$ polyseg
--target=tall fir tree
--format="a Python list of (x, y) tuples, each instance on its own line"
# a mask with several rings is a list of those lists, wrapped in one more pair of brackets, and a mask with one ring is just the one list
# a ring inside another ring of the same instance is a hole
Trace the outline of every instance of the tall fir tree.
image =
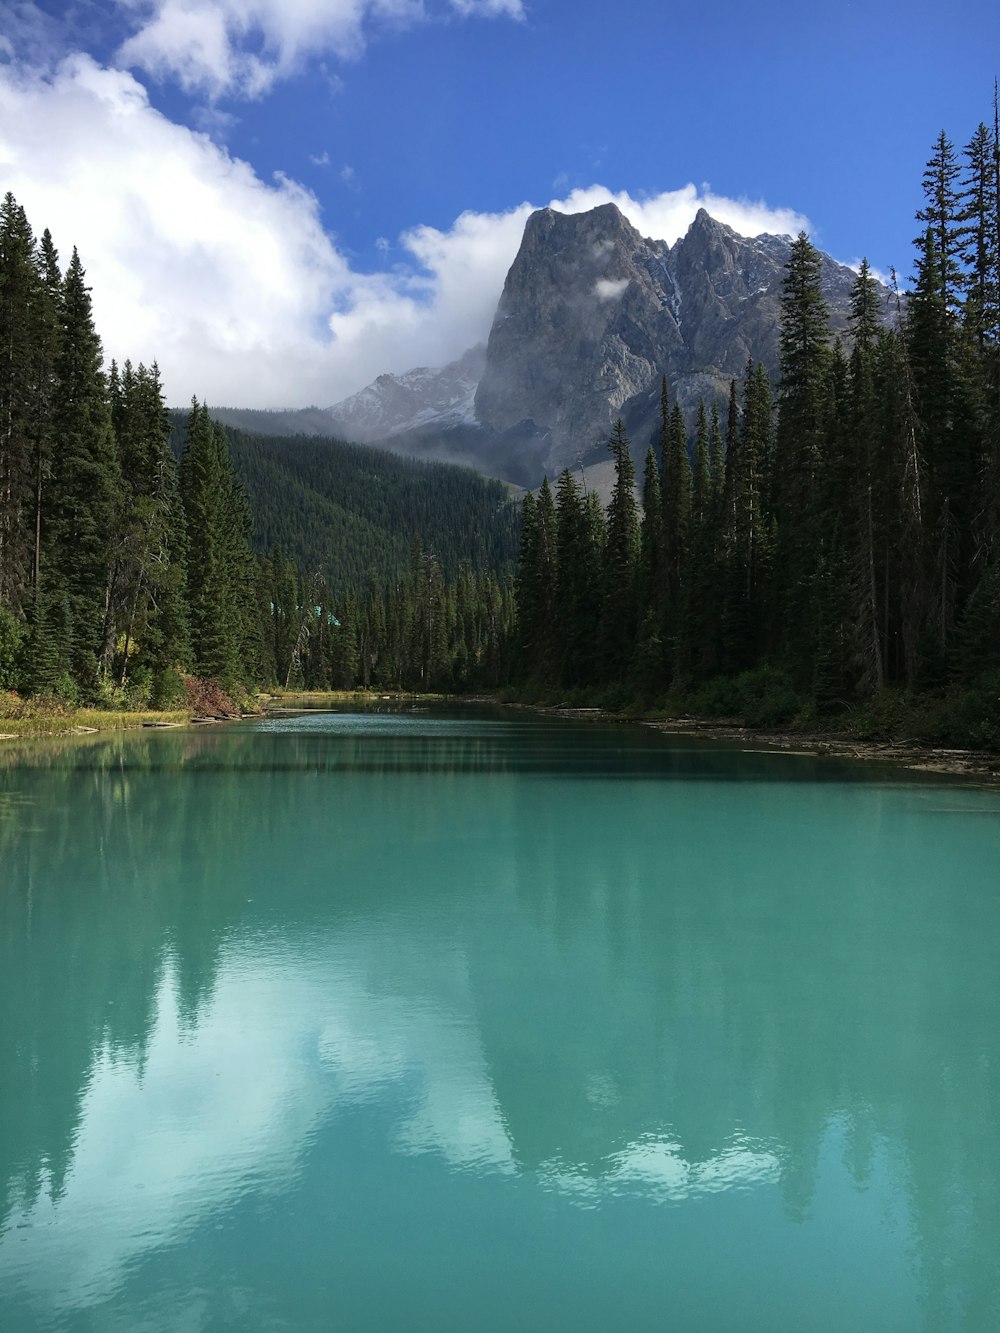
[(778, 414), (772, 482), (772, 503), (777, 533), (771, 639), (774, 650), (782, 657), (800, 687), (809, 687), (815, 666), (815, 640), (809, 627), (815, 625), (818, 542), (817, 481), (829, 414), (828, 398), (830, 385), (829, 315), (822, 289), (820, 256), (803, 231), (793, 243), (782, 290)]
[(43, 525), (48, 531), (42, 549), (42, 570), (50, 591), (65, 594), (71, 619), (72, 669), (83, 690), (93, 693), (100, 673), (108, 669), (108, 621), (112, 543), (123, 500), (123, 494), (99, 339), (93, 323), (90, 293), (79, 256), (75, 248), (64, 278), (60, 307), (62, 328), (55, 369), (57, 382), (51, 423), (56, 444), (52, 460), (52, 477)]
[(607, 512), (607, 534), (604, 558), (604, 581), (601, 618), (601, 654), (602, 674), (607, 681), (618, 682), (624, 679), (631, 661), (636, 639), (638, 611), (637, 588), (639, 549), (639, 525), (631, 447), (620, 417), (614, 425), (608, 446), (614, 461), (615, 480)]

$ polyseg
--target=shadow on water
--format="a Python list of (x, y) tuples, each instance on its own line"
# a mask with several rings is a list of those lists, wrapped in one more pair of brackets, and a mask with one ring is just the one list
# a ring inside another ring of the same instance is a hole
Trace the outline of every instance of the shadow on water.
[[(1000, 999), (994, 949), (1000, 930), (1000, 821), (962, 817), (997, 810), (996, 798), (851, 764), (755, 753), (617, 728), (485, 713), (298, 717), (245, 726), (34, 746), (0, 771), (0, 1272), (18, 1220), (73, 1193), (74, 1155), (89, 1140), (94, 1092), (130, 1069), (152, 1086), (170, 1014), (176, 1042), (241, 1042), (239, 1010), (274, 982), (266, 1012), (283, 1052), (311, 1042), (337, 1074), (336, 1090), (296, 1084), (295, 1105), (317, 1105), (292, 1155), (306, 1153), (336, 1104), (378, 1105), (377, 1089), (399, 1085), (406, 1129), (393, 1131), (398, 1153), (429, 1151), (528, 1180), (584, 1203), (645, 1191), (667, 1201), (771, 1184), (791, 1225), (802, 1227), (815, 1214), (833, 1125), (846, 1178), (862, 1193), (889, 1173), (911, 1242), (923, 1328), (993, 1328), (1000, 1303)], [(463, 1110), (443, 1112), (431, 1089), (442, 1087)], [(335, 1017), (312, 1035), (310, 1006)], [(277, 1091), (273, 1115), (290, 1116), (290, 1095)], [(423, 1080), (422, 1113), (410, 1104)]]

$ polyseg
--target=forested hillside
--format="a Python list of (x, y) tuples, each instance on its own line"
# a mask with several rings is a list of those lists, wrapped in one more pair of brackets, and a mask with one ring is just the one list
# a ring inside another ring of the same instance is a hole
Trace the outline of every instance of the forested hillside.
[[(384, 451), (327, 438), (265, 436), (224, 426), (229, 452), (238, 481), (247, 494), (254, 520), (253, 541), (256, 550), (269, 553), (276, 545), (306, 574), (321, 570), (332, 588), (360, 591), (374, 575), (380, 582), (396, 574), (408, 562), (415, 539), (435, 553), (447, 578), (454, 578), (465, 561), (476, 571), (504, 570), (514, 562), (517, 550), (518, 512), (505, 485), (467, 469), (401, 457)], [(171, 442), (176, 458), (182, 456), (187, 414), (171, 412)]]
[(804, 233), (794, 242), (783, 285), (779, 382), (773, 390), (762, 365), (748, 364), (741, 384), (733, 380), (727, 416), (701, 409), (694, 424), (685, 420), (664, 379), (659, 437), (646, 455), (640, 520), (630, 453), (620, 421), (610, 443), (618, 480), (606, 515), (580, 492), (570, 471), (525, 500), (517, 601), (517, 671), (523, 689), (543, 697), (580, 688), (620, 700), (680, 698), (697, 711), (748, 715), (764, 722), (828, 715), (901, 692), (934, 701), (941, 730), (977, 743), (1000, 741), (1000, 145), (996, 113), (991, 128), (982, 123), (960, 155), (942, 131), (925, 172), (912, 288), (905, 302), (894, 299), (887, 329), (878, 288), (865, 262), (854, 283), (848, 341), (833, 338), (820, 283), (820, 257)]

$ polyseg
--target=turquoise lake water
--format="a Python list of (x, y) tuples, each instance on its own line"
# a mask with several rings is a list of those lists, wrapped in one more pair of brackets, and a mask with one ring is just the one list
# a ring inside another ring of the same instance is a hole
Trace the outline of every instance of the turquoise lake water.
[(0, 763), (0, 1327), (5, 1332), (247, 1330), (666, 1330), (689, 1333), (1000, 1330), (1000, 793), (869, 766), (767, 754), (619, 728), (508, 713), (318, 714), (216, 728), (33, 744)]

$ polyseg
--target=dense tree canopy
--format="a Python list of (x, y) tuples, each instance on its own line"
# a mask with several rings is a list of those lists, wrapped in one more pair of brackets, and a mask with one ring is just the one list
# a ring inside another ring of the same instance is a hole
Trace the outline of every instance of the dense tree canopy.
[[(695, 423), (686, 423), (663, 382), (659, 461), (652, 447), (646, 457), (638, 561), (631, 552), (631, 460), (619, 424), (610, 441), (618, 478), (607, 516), (592, 543), (606, 546), (602, 592), (583, 609), (572, 587), (579, 516), (568, 495), (556, 514), (556, 565), (544, 575), (556, 590), (555, 642), (546, 653), (519, 657), (522, 685), (545, 691), (587, 685), (649, 698), (753, 670), (773, 672), (793, 705), (831, 710), (862, 700), (890, 686), (934, 690), (1000, 669), (1000, 298), (1000, 145), (995, 117), (992, 130), (981, 124), (960, 159), (943, 131), (928, 163), (912, 291), (888, 310), (867, 262), (861, 264), (853, 292), (848, 347), (833, 339), (822, 290), (820, 256), (804, 233), (792, 245), (781, 304), (780, 377), (773, 391), (763, 367), (749, 363), (742, 381), (731, 386), (725, 448), (716, 406), (701, 405)], [(537, 508), (528, 500), (518, 584), (518, 614), (523, 624), (527, 595), (538, 583)], [(604, 652), (588, 651), (588, 635)]]

